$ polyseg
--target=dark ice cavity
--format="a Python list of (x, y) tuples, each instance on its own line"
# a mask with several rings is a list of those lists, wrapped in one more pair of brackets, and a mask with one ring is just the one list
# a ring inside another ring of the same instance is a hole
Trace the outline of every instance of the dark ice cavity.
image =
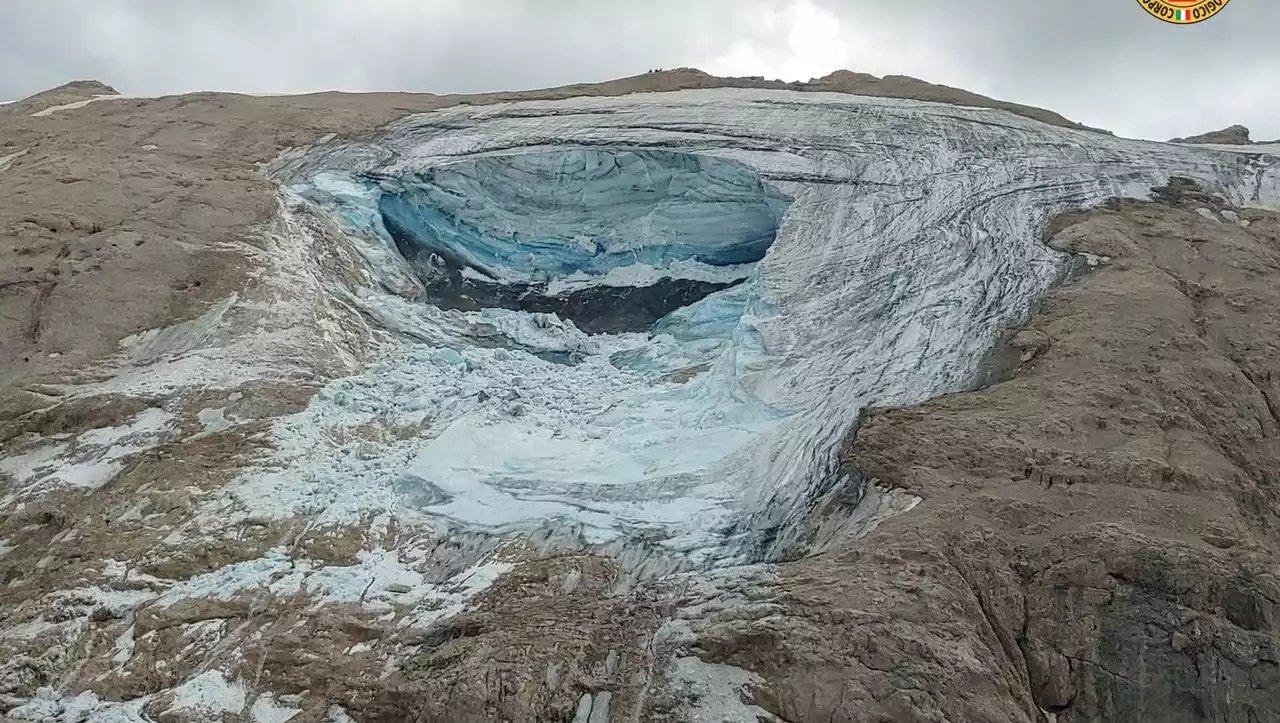
[[(713, 281), (685, 278), (671, 265), (689, 261), (709, 267), (739, 266), (760, 261), (774, 240), (789, 200), (745, 166), (728, 160), (663, 150), (573, 149), (472, 158), (384, 183), (379, 208), (384, 226), (427, 288), (425, 301), (446, 308), (467, 310), (490, 307), (555, 313), (591, 333), (642, 331), (671, 312), (737, 283), (745, 275)], [(608, 272), (641, 265), (666, 271), (658, 281), (636, 286), (602, 279)], [(553, 283), (567, 280), (577, 283), (555, 292)]]

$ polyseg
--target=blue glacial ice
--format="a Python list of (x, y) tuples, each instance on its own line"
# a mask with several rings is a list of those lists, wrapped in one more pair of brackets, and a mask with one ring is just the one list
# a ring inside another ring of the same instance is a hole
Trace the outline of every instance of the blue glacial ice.
[[(1071, 259), (1043, 245), (1039, 233), (1052, 214), (1118, 196), (1141, 197), (1172, 175), (1189, 176), (1238, 203), (1274, 203), (1275, 169), (1260, 157), (1129, 140), (1042, 124), (998, 111), (842, 95), (725, 89), (452, 108), (404, 119), (370, 142), (333, 141), (284, 155), (271, 170), (295, 200), (336, 223), (370, 263), (372, 288), (361, 296), (365, 313), (396, 333), (399, 344), (364, 372), (332, 383), (305, 411), (276, 425), (281, 451), (271, 467), (247, 475), (236, 487), (234, 504), (245, 514), (313, 517), (321, 523), (348, 522), (384, 512), (446, 533), (525, 536), (612, 551), (640, 567), (663, 555), (682, 565), (730, 564), (794, 554), (803, 548), (802, 520), (819, 497), (851, 481), (837, 464), (837, 450), (867, 406), (912, 404), (974, 384), (980, 360), (1003, 328), (1024, 318), (1034, 301), (1060, 279)], [(319, 430), (379, 420), (421, 425), (422, 434), (354, 450)], [(593, 329), (591, 319), (638, 308), (645, 312)]]
[(759, 262), (774, 239), (788, 200), (746, 166), (717, 158), (657, 149), (618, 150), (593, 148), (568, 149), (470, 158), (382, 182), (378, 202), (384, 224), (407, 257), (435, 253), (447, 261), (496, 280), (532, 282), (557, 280), (577, 274), (600, 277), (617, 268), (642, 264), (664, 270), (674, 262), (691, 261), (713, 266), (729, 266)]
[[(364, 189), (371, 199), (355, 205), (362, 209), (376, 203), (378, 225), (424, 286), (421, 302), (466, 311), (495, 308), (554, 314), (591, 333), (647, 330), (653, 322), (708, 295), (741, 282), (773, 243), (788, 200), (750, 168), (732, 161), (665, 150), (572, 148), (468, 159), (393, 178), (349, 179), (347, 186)], [(348, 220), (359, 214), (353, 209), (338, 212)]]

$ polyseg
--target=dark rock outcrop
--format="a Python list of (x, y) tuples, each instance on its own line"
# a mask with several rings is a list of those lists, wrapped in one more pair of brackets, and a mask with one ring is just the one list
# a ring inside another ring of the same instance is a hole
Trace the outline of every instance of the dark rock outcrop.
[(1247, 145), (1251, 144), (1249, 128), (1241, 125), (1232, 125), (1225, 128), (1184, 138), (1177, 138), (1171, 139), (1171, 143)]

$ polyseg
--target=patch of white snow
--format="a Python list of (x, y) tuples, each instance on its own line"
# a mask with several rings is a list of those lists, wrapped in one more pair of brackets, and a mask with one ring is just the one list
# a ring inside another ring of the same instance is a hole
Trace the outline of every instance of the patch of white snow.
[(328, 709), (324, 723), (357, 723), (341, 706), (335, 705), (331, 705)]
[(92, 103), (104, 100), (115, 100), (124, 99), (128, 96), (123, 96), (115, 94), (99, 94), (90, 98), (70, 103), (48, 107), (31, 114), (34, 117), (47, 117), (56, 112), (82, 108)]
[(6, 171), (12, 162), (28, 153), (30, 149), (22, 149), (22, 150), (12, 153), (6, 155), (0, 156), (0, 172)]
[(227, 418), (225, 407), (201, 409), (197, 414), (197, 419), (202, 425), (201, 431), (188, 437), (183, 441), (191, 441), (212, 435), (230, 428), (233, 424), (233, 420)]
[(424, 625), (463, 611), (472, 598), (514, 567), (510, 562), (482, 561), (440, 583), (429, 582), (421, 571), (414, 569), (414, 563), (402, 561), (396, 551), (378, 550), (360, 552), (358, 565), (326, 566), (315, 561), (292, 558), (286, 548), (277, 546), (258, 559), (232, 564), (175, 584), (155, 600), (155, 606), (167, 607), (181, 601), (194, 599), (227, 601), (247, 592), (256, 591), (278, 598), (306, 592), (317, 605), (360, 602), (371, 611), (390, 612), (397, 606), (413, 610), (406, 623)]
[(102, 701), (92, 692), (86, 691), (73, 696), (61, 697), (51, 688), (40, 688), (36, 696), (26, 703), (9, 711), (8, 715), (16, 720), (35, 721), (42, 723), (152, 723), (152, 719), (143, 711), (151, 701), (151, 695), (124, 702)]
[(272, 693), (265, 693), (257, 697), (250, 710), (250, 719), (252, 723), (285, 723), (300, 713), (300, 709), (281, 704)]
[(134, 638), (136, 627), (131, 625), (127, 630), (118, 637), (115, 643), (115, 651), (112, 657), (112, 662), (118, 666), (123, 666), (132, 658), (135, 650), (136, 643)]
[(246, 706), (246, 690), (242, 681), (228, 682), (221, 670), (209, 670), (189, 680), (173, 690), (174, 698), (168, 711), (201, 714), (212, 717), (221, 714), (240, 714)]
[(750, 691), (761, 683), (759, 677), (739, 668), (704, 662), (694, 656), (675, 660), (671, 681), (681, 686), (693, 699), (685, 711), (690, 723), (757, 723), (780, 720), (763, 709), (750, 703)]
[(67, 449), (69, 445), (65, 443), (55, 443), (55, 444), (38, 447), (21, 454), (0, 459), (0, 473), (11, 476), (20, 484), (28, 482), (36, 478), (49, 474)]
[(310, 563), (305, 562), (295, 563), (285, 547), (277, 547), (270, 550), (258, 559), (228, 565), (212, 571), (194, 576), (171, 587), (153, 603), (159, 607), (167, 607), (181, 601), (193, 599), (227, 601), (249, 590), (269, 590), (279, 595), (287, 595), (298, 590), (305, 575), (311, 571)]

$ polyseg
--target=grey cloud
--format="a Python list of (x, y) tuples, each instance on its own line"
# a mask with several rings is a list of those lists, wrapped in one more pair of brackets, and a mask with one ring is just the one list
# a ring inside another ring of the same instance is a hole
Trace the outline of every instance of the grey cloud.
[(1170, 25), (1150, 17), (1135, 0), (1073, 0), (1069, 1), (971, 0), (964, 2), (913, 0), (873, 3), (856, 0), (814, 0), (850, 26), (869, 25), (888, 36), (910, 36), (918, 42), (946, 49), (954, 65), (934, 68), (971, 90), (1053, 109), (1078, 120), (1129, 135), (1162, 139), (1204, 131), (1238, 122), (1252, 127), (1256, 139), (1280, 138), (1280, 44), (1274, 41), (1280, 26), (1280, 3), (1253, 0), (1235, 0), (1209, 21), (1187, 26)]
[(1280, 44), (1271, 41), (1280, 23), (1280, 3), (1237, 0), (1211, 21), (1186, 28), (1161, 23), (1146, 15), (1134, 0), (1074, 0), (1070, 3), (1015, 0), (664, 0), (371, 0), (356, 2), (292, 0), (115, 0), (47, 0), (0, 5), (0, 98), (15, 98), (76, 78), (97, 78), (127, 93), (147, 95), (207, 89), (253, 92), (302, 92), (327, 89), (468, 92), (536, 87), (612, 78), (656, 67), (699, 66), (711, 70), (797, 79), (843, 67), (879, 74), (904, 73), (1058, 111), (1080, 121), (1130, 135), (1164, 139), (1240, 122), (1254, 129), (1256, 137), (1280, 137)]
[(394, 0), (320, 3), (296, 0), (210, 2), (134, 0), (100, 3), (83, 0), (54, 0), (41, 3), (5, 4), (0, 10), (0, 92), (11, 98), (77, 77), (95, 77), (131, 93), (144, 94), (210, 89), (256, 92), (293, 92), (328, 89), (367, 90), (479, 91), (603, 79), (715, 53), (716, 44), (750, 30), (733, 20), (745, 3), (728, 0), (702, 0), (691, 8), (682, 0), (616, 4), (573, 0)]

